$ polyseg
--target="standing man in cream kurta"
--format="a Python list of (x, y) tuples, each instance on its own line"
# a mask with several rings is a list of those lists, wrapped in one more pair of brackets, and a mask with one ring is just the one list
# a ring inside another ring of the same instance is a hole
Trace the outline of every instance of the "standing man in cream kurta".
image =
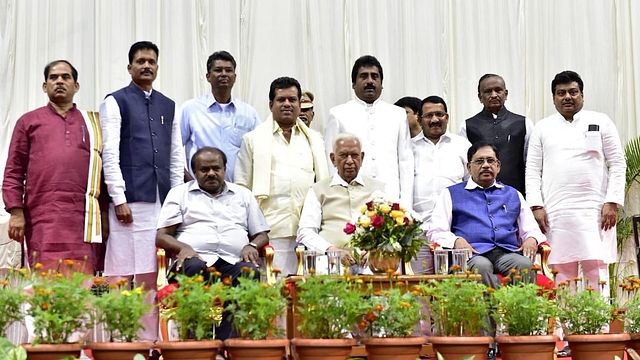
[(414, 161), (405, 111), (401, 108), (383, 101), (379, 99), (382, 91), (383, 71), (379, 62), (374, 56), (366, 55), (356, 60), (352, 69), (352, 86), (357, 98), (346, 103), (337, 106), (330, 109), (329, 119), (325, 129), (326, 153), (331, 153), (331, 146), (333, 139), (340, 133), (348, 132), (356, 135), (362, 140), (362, 149), (367, 155), (362, 164), (361, 173), (376, 179), (385, 183), (385, 193), (391, 198), (399, 199), (400, 203), (407, 208), (412, 208), (413, 192)]
[(556, 283), (578, 276), (578, 263), (582, 264), (583, 275), (596, 290), (599, 280), (607, 281), (607, 285), (602, 289), (604, 294), (608, 294), (608, 265), (616, 261), (616, 219), (618, 207), (623, 206), (626, 164), (619, 136), (614, 123), (607, 115), (582, 109), (584, 100), (583, 82), (579, 75), (572, 71), (565, 71), (556, 75), (552, 83), (553, 102), (558, 112), (538, 122), (533, 131), (529, 144), (526, 168), (526, 183), (527, 199), (541, 230), (545, 232), (553, 250), (549, 258), (549, 264), (559, 271)]
[(250, 188), (257, 200), (271, 229), (270, 236), (270, 243), (275, 249), (274, 266), (281, 269), (284, 275), (295, 274), (297, 267), (297, 260), (294, 250), (301, 210), (307, 190), (316, 182), (329, 177), (323, 140), (317, 133), (309, 131), (306, 125), (298, 118), (300, 111), (301, 87), (297, 80), (287, 77), (281, 77), (272, 82), (269, 93), (269, 106), (272, 113), (272, 120), (268, 120), (260, 125), (254, 130), (244, 135), (234, 171), (234, 180), (237, 184)]

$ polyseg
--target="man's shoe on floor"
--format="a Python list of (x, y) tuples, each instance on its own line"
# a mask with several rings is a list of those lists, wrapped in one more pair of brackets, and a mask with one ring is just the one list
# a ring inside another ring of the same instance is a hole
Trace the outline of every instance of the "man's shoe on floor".
[(566, 345), (563, 349), (558, 351), (557, 356), (558, 358), (571, 357), (571, 351), (568, 345)]
[(490, 348), (487, 354), (487, 360), (496, 360), (496, 350)]

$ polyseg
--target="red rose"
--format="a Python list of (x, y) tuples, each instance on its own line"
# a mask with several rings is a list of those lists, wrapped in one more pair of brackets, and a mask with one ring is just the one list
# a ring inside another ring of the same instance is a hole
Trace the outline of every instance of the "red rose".
[(382, 216), (377, 215), (372, 218), (372, 226), (375, 228), (379, 228), (382, 226), (384, 219)]
[(395, 210), (400, 210), (400, 206), (399, 203), (393, 203), (392, 206), (392, 211)]
[(356, 229), (356, 226), (348, 222), (343, 230), (347, 235), (354, 233)]
[(371, 201), (368, 202), (364, 205), (366, 205), (368, 210), (371, 210), (373, 207), (373, 202)]

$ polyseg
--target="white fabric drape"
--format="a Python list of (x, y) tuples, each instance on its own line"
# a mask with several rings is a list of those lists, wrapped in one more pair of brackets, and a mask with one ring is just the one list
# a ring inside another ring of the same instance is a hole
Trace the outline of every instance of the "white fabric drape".
[(235, 96), (253, 105), (264, 120), (268, 115), (268, 91), (271, 80), (284, 75), (297, 78), (303, 87), (314, 92), (316, 117), (312, 127), (322, 132), (329, 108), (353, 98), (350, 74), (354, 59), (364, 54), (373, 54), (381, 61), (384, 71), (384, 99), (390, 102), (407, 95), (423, 98), (433, 94), (444, 96), (449, 106), (451, 131), (457, 132), (461, 122), (481, 109), (477, 96), (477, 81), (483, 73), (494, 72), (505, 78), (509, 92), (507, 107), (536, 121), (554, 112), (549, 82), (555, 74), (566, 69), (578, 71), (585, 81), (585, 108), (606, 113), (616, 122), (623, 141), (638, 135), (640, 103), (640, 4), (633, 0), (536, 0), (475, 0), (389, 1), (381, 0), (95, 0), (0, 0), (0, 176), (0, 182), (13, 126), (21, 114), (45, 104), (47, 100), (41, 89), (44, 64), (55, 59), (67, 59), (79, 70), (80, 91), (75, 98), (80, 109), (96, 110), (105, 95), (129, 83), (130, 77), (126, 70), (128, 48), (134, 41), (145, 40), (154, 41), (160, 48), (159, 75), (154, 86), (179, 104), (209, 91), (205, 78), (207, 55), (222, 48), (232, 53), (238, 62)]

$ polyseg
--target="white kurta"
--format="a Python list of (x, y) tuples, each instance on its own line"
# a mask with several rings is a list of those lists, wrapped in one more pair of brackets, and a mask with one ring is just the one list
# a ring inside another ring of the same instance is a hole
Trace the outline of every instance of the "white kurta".
[[(575, 114), (573, 122), (567, 122), (561, 114), (556, 113), (538, 122), (535, 127), (529, 143), (526, 173), (527, 202), (532, 206), (544, 206), (548, 216), (549, 226), (547, 237), (553, 250), (549, 259), (549, 264), (559, 264), (590, 260), (600, 260), (606, 263), (616, 262), (616, 227), (604, 232), (600, 228), (601, 211), (605, 202), (611, 202), (623, 205), (626, 164), (618, 133), (614, 123), (605, 114), (583, 110)], [(600, 136), (596, 136), (596, 146), (592, 150), (588, 150), (587, 131), (590, 124), (599, 126)]]
[[(338, 134), (347, 132), (357, 135), (361, 140), (362, 150), (365, 154), (360, 171), (362, 175), (368, 176), (385, 183), (385, 192), (389, 198), (398, 199), (402, 205), (412, 209), (413, 191), (414, 161), (405, 111), (401, 108), (379, 100), (371, 104), (367, 104), (361, 100), (357, 99), (331, 108), (328, 122), (325, 129), (325, 144), (328, 154), (332, 153), (333, 140)], [(330, 170), (335, 174), (335, 167)]]

